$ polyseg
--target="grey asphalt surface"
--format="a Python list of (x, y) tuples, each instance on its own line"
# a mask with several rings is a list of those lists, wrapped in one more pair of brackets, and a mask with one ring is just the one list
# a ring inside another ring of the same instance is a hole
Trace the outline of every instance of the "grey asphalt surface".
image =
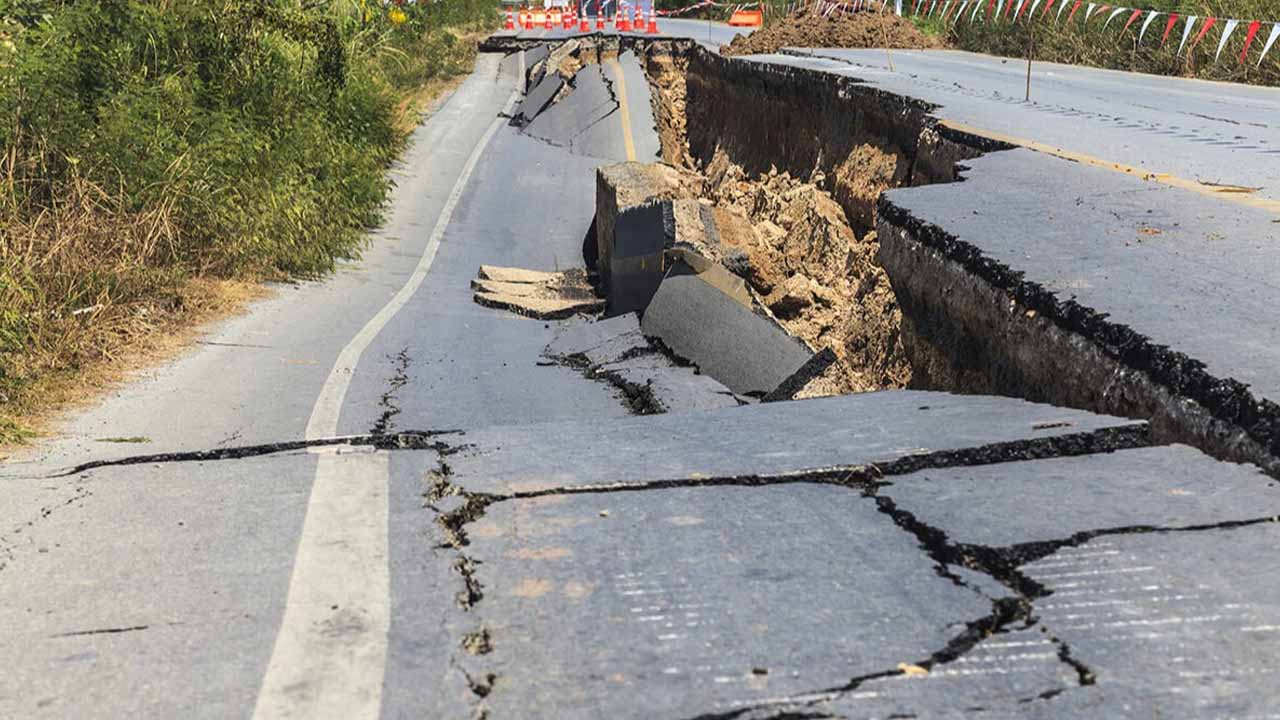
[[(1261, 397), (1280, 400), (1280, 321), (1272, 310), (1280, 298), (1276, 280), (1280, 265), (1273, 246), (1280, 233), (1274, 215), (1125, 175), (1020, 149), (992, 154), (966, 162), (965, 182), (889, 192), (888, 197), (923, 222), (946, 227), (953, 236), (978, 248), (985, 256), (1021, 272), (1062, 299), (1073, 298), (1148, 337), (1205, 363), (1210, 374), (1244, 381)], [(1053, 202), (1046, 202), (1044, 189), (1052, 187)]]
[[(422, 125), (394, 175), (397, 185), (387, 221), (362, 259), (324, 281), (279, 287), (247, 314), (219, 325), (190, 353), (147, 373), (68, 421), (61, 434), (0, 467), (0, 625), (0, 717), (235, 717), (255, 713), (300, 588), (312, 583), (316, 497), (326, 491), (322, 467), (344, 457), (386, 457), (384, 516), (368, 526), (385, 536), (386, 551), (368, 550), (367, 563), (386, 567), (387, 632), (338, 614), (304, 630), (332, 639), (374, 637), (380, 682), (328, 708), (345, 717), (705, 717), (955, 715), (980, 707), (995, 716), (1118, 716), (1136, 709), (1160, 717), (1265, 716), (1275, 706), (1280, 577), (1263, 561), (1278, 549), (1276, 483), (1251, 467), (1218, 462), (1186, 447), (1150, 447), (1143, 423), (1008, 399), (905, 391), (633, 416), (618, 388), (546, 358), (575, 322), (541, 322), (474, 305), (468, 285), (481, 263), (545, 269), (578, 266), (593, 207), (594, 167), (625, 158), (619, 114), (606, 112), (611, 68), (570, 95), (539, 136), (503, 123), (487, 135), (520, 82), (518, 56), (481, 55), (477, 69)], [(300, 440), (345, 348), (413, 276), (444, 207), (453, 211), (421, 285), (377, 332), (348, 373), (337, 434), (458, 429), (414, 450), (364, 446), (282, 451), (217, 461), (178, 455), (60, 475), (77, 463)], [(1042, 173), (1044, 159), (1006, 153), (975, 161), (970, 189), (979, 178)], [(647, 102), (631, 101), (633, 146), (657, 148)], [(906, 192), (894, 201), (950, 202), (939, 187)], [(380, 482), (371, 476), (344, 479), (353, 493)], [(334, 543), (364, 558), (358, 541)], [(305, 703), (306, 686), (282, 697)], [(365, 502), (341, 495), (338, 510)], [(483, 630), (488, 643), (463, 641)]]

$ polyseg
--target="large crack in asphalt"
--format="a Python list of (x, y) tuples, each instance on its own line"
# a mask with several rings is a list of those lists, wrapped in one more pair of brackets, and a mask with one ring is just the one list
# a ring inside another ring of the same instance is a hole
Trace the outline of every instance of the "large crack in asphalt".
[[(442, 530), (443, 540), (436, 548), (452, 551), (455, 555), (450, 567), (459, 577), (461, 587), (455, 594), (455, 603), (465, 612), (470, 612), (484, 597), (484, 588), (475, 571), (480, 562), (468, 554), (465, 549), (469, 544), (464, 525), (482, 516), (486, 507), (485, 498), (465, 491), (452, 481), (452, 468), (442, 455), (438, 460), (436, 468), (428, 472), (425, 478), (427, 487), (424, 493), (424, 507), (436, 513), (436, 522)], [(477, 718), (488, 718), (488, 710), (484, 702), (499, 679), (498, 673), (488, 672), (478, 676), (471, 673), (462, 664), (463, 659), (455, 649), (450, 656), (450, 666), (461, 672), (474, 699), (472, 717)], [(490, 631), (482, 624), (460, 637), (457, 647), (470, 656), (485, 656), (492, 650), (493, 640)]]
[[(575, 153), (580, 153), (575, 146), (577, 139), (602, 122), (620, 112), (621, 106), (614, 84), (599, 62), (584, 63), (572, 77), (564, 79), (562, 88), (543, 106), (530, 117), (513, 118), (512, 124), (518, 127), (521, 135), (553, 147)], [(597, 107), (610, 106), (608, 110), (566, 138), (556, 139), (534, 132), (533, 127), (536, 120), (550, 109), (564, 102), (573, 100), (577, 87), (577, 77), (590, 68), (599, 73), (601, 81), (609, 95), (609, 100)], [(570, 54), (577, 59), (582, 59), (582, 48)], [(546, 73), (558, 73), (560, 69), (547, 67)]]
[[(1090, 529), (1058, 539), (995, 547), (951, 541), (946, 532), (897, 505), (889, 491), (893, 483), (885, 479), (933, 468), (949, 468), (1099, 453), (1149, 445), (1148, 428), (1141, 425), (994, 444), (972, 448), (923, 453), (885, 462), (766, 475), (751, 474), (702, 478), (678, 478), (557, 487), (505, 493), (472, 492), (451, 481), (452, 471), (443, 461), (427, 492), (427, 505), (435, 510), (446, 539), (444, 545), (458, 552), (454, 565), (464, 585), (457, 595), (458, 605), (469, 612), (484, 598), (483, 586), (474, 574), (479, 561), (465, 552), (470, 543), (465, 526), (483, 517), (493, 504), (545, 497), (723, 486), (756, 487), (801, 483), (839, 485), (863, 495), (897, 527), (915, 537), (919, 549), (933, 561), (939, 576), (981, 595), (992, 603), (989, 614), (963, 622), (963, 628), (942, 647), (917, 661), (855, 676), (841, 685), (754, 703), (725, 711), (695, 716), (692, 720), (730, 720), (765, 712), (768, 718), (831, 717), (821, 707), (855, 692), (868, 683), (943, 666), (963, 658), (987, 638), (1014, 629), (1041, 628), (1055, 648), (1058, 660), (1072, 670), (1078, 687), (1095, 684), (1098, 672), (1074, 654), (1069, 644), (1041, 625), (1034, 605), (1053, 591), (1024, 574), (1020, 567), (1055, 554), (1061, 549), (1083, 545), (1098, 537), (1139, 534), (1165, 534), (1232, 529), (1280, 521), (1280, 517), (1264, 516), (1188, 526), (1134, 525)], [(951, 568), (963, 568), (990, 577), (1012, 594), (995, 598), (967, 582)], [(1028, 700), (1050, 699), (1068, 688), (1056, 688)], [(441, 502), (455, 497), (447, 508)]]
[[(928, 657), (910, 664), (925, 671), (959, 660), (984, 640), (1019, 624), (1021, 631), (1041, 626), (1055, 647), (1058, 659), (1075, 673), (1078, 688), (1097, 683), (1097, 672), (1073, 653), (1069, 644), (1042, 626), (1035, 612), (1035, 602), (1051, 595), (1052, 591), (1027, 577), (1019, 570), (1021, 566), (1051, 556), (1059, 550), (1084, 544), (1095, 538), (1114, 535), (1159, 534), (1228, 530), (1280, 521), (1280, 516), (1266, 516), (1189, 526), (1163, 526), (1141, 525), (1094, 529), (1073, 534), (1065, 538), (996, 548), (951, 542), (943, 531), (920, 521), (911, 513), (898, 509), (883, 491), (883, 486), (869, 485), (865, 494), (875, 500), (880, 510), (893, 519), (894, 523), (915, 536), (921, 549), (938, 563), (964, 567), (989, 576), (1014, 592), (1015, 596), (992, 599), (992, 613), (964, 624), (965, 629)], [(906, 675), (910, 671), (901, 664), (895, 667), (857, 676), (842, 685), (746, 705), (726, 711), (700, 714), (688, 720), (733, 720), (807, 716), (800, 713), (812, 710), (858, 691), (868, 682)], [(1018, 702), (1052, 699), (1069, 688), (1056, 688)], [(819, 713), (816, 717), (835, 717)]]
[(88, 471), (102, 468), (138, 465), (235, 460), (276, 454), (313, 448), (338, 446), (369, 447), (379, 450), (431, 450), (448, 456), (466, 448), (462, 445), (450, 445), (435, 438), (447, 435), (463, 435), (464, 431), (457, 429), (441, 430), (410, 430), (381, 434), (374, 432), (364, 434), (235, 446), (198, 450), (136, 455), (110, 459), (89, 461), (54, 473), (32, 476), (0, 476), (5, 479), (55, 479), (76, 476)]
[[(1011, 596), (992, 599), (992, 613), (965, 624), (965, 629), (939, 650), (912, 664), (926, 671), (959, 660), (985, 639), (1021, 623), (1020, 629), (1025, 630), (1040, 626), (1055, 647), (1058, 660), (1072, 669), (1079, 687), (1094, 685), (1097, 680), (1097, 672), (1074, 654), (1069, 644), (1041, 625), (1035, 613), (1035, 602), (1051, 595), (1053, 591), (1022, 573), (1021, 566), (1049, 557), (1064, 548), (1077, 547), (1103, 536), (1146, 534), (1166, 534), (1226, 530), (1280, 522), (1280, 516), (1263, 516), (1212, 523), (1178, 526), (1136, 525), (1101, 528), (1078, 532), (1063, 538), (998, 547), (952, 542), (944, 531), (922, 521), (914, 514), (899, 507), (884, 491), (892, 484), (868, 484), (864, 492), (894, 524), (913, 535), (919, 546), (938, 566), (940, 575), (982, 594), (945, 568), (957, 566), (987, 575), (1015, 594)], [(782, 711), (784, 717), (800, 708), (813, 708), (851, 694), (868, 682), (907, 674), (905, 667), (900, 666), (854, 677), (843, 685), (715, 713), (698, 715), (689, 720), (727, 720), (743, 718), (759, 710), (770, 709), (769, 718), (778, 717), (772, 710)], [(1067, 688), (1058, 688), (1025, 700), (1049, 699), (1060, 694)]]
[[(602, 382), (612, 386), (620, 392), (622, 401), (633, 415), (663, 414), (667, 412), (667, 407), (654, 394), (651, 380), (643, 384), (628, 380), (622, 373), (605, 368), (604, 364), (594, 363), (583, 353), (574, 353), (566, 355), (544, 353), (544, 357), (552, 364), (576, 370), (587, 379)], [(661, 354), (657, 348), (636, 346), (626, 351), (610, 362), (616, 363), (644, 356)]]
[(370, 434), (381, 436), (386, 435), (393, 425), (394, 418), (401, 413), (401, 409), (396, 402), (398, 392), (408, 381), (407, 369), (410, 363), (408, 348), (404, 348), (393, 356), (388, 356), (393, 362), (394, 372), (387, 389), (380, 397), (379, 406), (384, 409), (374, 424)]
[[(952, 546), (942, 531), (928, 527), (891, 505), (892, 501), (878, 492), (887, 482), (882, 479), (924, 469), (983, 465), (992, 463), (1100, 453), (1149, 445), (1149, 430), (1144, 424), (952, 450), (926, 452), (879, 463), (805, 470), (792, 473), (765, 475), (751, 474), (702, 478), (676, 478), (577, 486), (562, 486), (506, 493), (471, 492), (453, 481), (453, 470), (442, 454), (437, 468), (427, 473), (423, 505), (437, 514), (435, 520), (444, 534), (439, 548), (455, 552), (452, 566), (462, 585), (455, 595), (456, 604), (465, 612), (473, 612), (484, 597), (484, 587), (475, 573), (480, 561), (466, 551), (471, 544), (465, 526), (484, 517), (489, 507), (497, 503), (566, 495), (635, 492), (674, 488), (729, 486), (754, 487), (802, 483), (840, 485), (877, 501), (882, 512), (893, 518), (896, 524), (923, 539), (920, 546), (943, 568), (954, 556), (943, 550)], [(926, 669), (958, 659), (987, 637), (1020, 620), (1030, 623), (1030, 603), (1019, 599), (993, 598), (991, 614), (965, 623), (965, 629), (935, 653), (916, 664)], [(775, 705), (797, 705), (799, 713), (780, 717), (825, 717), (803, 709), (852, 691), (865, 682), (904, 673), (897, 668), (856, 677), (840, 687), (819, 690), (798, 703), (795, 696)], [(487, 713), (482, 703), (498, 676), (489, 673), (483, 694), (477, 693), (477, 714)], [(748, 706), (725, 714), (700, 716), (704, 718), (736, 718), (761, 706)], [(467, 648), (469, 634), (459, 640), (460, 647)], [(951, 574), (955, 582), (965, 585), (959, 577)], [(486, 645), (493, 640), (485, 630)]]

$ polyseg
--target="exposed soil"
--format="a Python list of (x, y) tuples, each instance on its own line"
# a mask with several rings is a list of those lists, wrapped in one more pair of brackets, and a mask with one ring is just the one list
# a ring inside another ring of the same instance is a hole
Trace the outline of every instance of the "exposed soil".
[(665, 53), (654, 49), (644, 55), (664, 162), (681, 168), (688, 176), (681, 194), (712, 205), (719, 236), (719, 247), (698, 248), (744, 278), (755, 295), (789, 333), (804, 340), (816, 351), (831, 347), (838, 362), (802, 390), (799, 397), (906, 387), (913, 375), (901, 340), (902, 316), (887, 277), (875, 259), (878, 248), (873, 209), (883, 190), (907, 184), (909, 163), (897, 147), (886, 150), (869, 143), (850, 143), (848, 138), (819, 138), (830, 154), (825, 164), (831, 176), (816, 168), (804, 178), (772, 168), (762, 173), (748, 172), (720, 145), (702, 163), (689, 151), (687, 101), (688, 58), (680, 53)]
[(858, 12), (844, 14), (834, 13), (826, 18), (815, 10), (801, 9), (795, 13), (768, 24), (748, 36), (738, 36), (728, 45), (722, 46), (721, 53), (727, 55), (774, 53), (785, 47), (927, 49), (947, 47), (941, 38), (924, 34), (908, 20), (890, 13)]
[(829, 347), (836, 353), (838, 363), (800, 392), (800, 397), (905, 387), (912, 376), (900, 338), (901, 315), (884, 270), (874, 261), (878, 246), (874, 231), (857, 237), (840, 205), (816, 184), (774, 171), (753, 179), (721, 153), (717, 153), (703, 175), (701, 199), (714, 203), (721, 247), (709, 250), (728, 267), (744, 276), (752, 290), (789, 333), (804, 340), (814, 351)]
[(651, 88), (651, 103), (659, 134), (662, 161), (672, 165), (683, 166), (688, 163), (689, 155), (686, 110), (686, 81), (688, 61), (684, 55), (650, 52), (643, 55), (645, 72)]

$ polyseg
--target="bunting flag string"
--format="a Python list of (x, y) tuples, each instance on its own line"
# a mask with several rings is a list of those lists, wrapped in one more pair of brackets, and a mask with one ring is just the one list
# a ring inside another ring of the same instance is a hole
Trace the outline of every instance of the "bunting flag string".
[(1082, 4), (1084, 0), (1075, 0), (1075, 2), (1070, 13), (1069, 14), (1067, 20), (1067, 24), (1069, 25)]
[[(1059, 10), (1055, 18), (1055, 23), (1060, 22), (1063, 10), (1068, 6), (1068, 0), (1062, 0), (1062, 4), (1060, 5)], [(1077, 0), (1077, 6), (1079, 1)]]
[(1240, 64), (1244, 64), (1246, 58), (1249, 50), (1261, 25), (1261, 21), (1253, 21), (1249, 26), (1246, 33), (1246, 37), (1243, 50), (1240, 56)]
[(1188, 49), (1188, 55), (1190, 54), (1212, 27), (1216, 24), (1217, 18), (1210, 16), (1205, 19), (1205, 22)]
[(1127, 31), (1141, 14), (1143, 12), (1140, 10), (1133, 10), (1133, 11), (1129, 18), (1126, 22), (1124, 26), (1121, 31), (1122, 33)]
[(1118, 18), (1124, 16), (1124, 22), (1117, 24), (1122, 35), (1137, 25), (1137, 45), (1144, 44), (1148, 31), (1159, 17), (1166, 22), (1157, 47), (1165, 47), (1175, 27), (1182, 21), (1182, 31), (1176, 54), (1190, 54), (1215, 27), (1221, 29), (1213, 60), (1218, 61), (1239, 27), (1246, 27), (1239, 63), (1245, 63), (1263, 27), (1270, 24), (1270, 30), (1261, 46), (1256, 65), (1260, 66), (1280, 39), (1280, 22), (1179, 14), (1148, 9), (1079, 0), (957, 0), (911, 0), (909, 11), (899, 7), (898, 13), (940, 18), (945, 23), (958, 24), (968, 11), (968, 23), (1007, 21), (1011, 23), (1047, 21), (1052, 12), (1054, 24), (1062, 24), (1065, 14), (1065, 23), (1070, 26), (1083, 8), (1081, 26), (1085, 26), (1096, 17), (1105, 17), (1100, 30), (1107, 31)]
[(1125, 12), (1126, 8), (1115, 8), (1112, 12), (1107, 18), (1103, 25), (1103, 30), (1105, 30), (1114, 19), (1116, 17), (1121, 13)]
[(1177, 54), (1181, 55), (1182, 51), (1186, 44), (1188, 38), (1198, 18), (1196, 15), (1188, 15), (1186, 23), (1183, 33), (1181, 42), (1178, 49)]

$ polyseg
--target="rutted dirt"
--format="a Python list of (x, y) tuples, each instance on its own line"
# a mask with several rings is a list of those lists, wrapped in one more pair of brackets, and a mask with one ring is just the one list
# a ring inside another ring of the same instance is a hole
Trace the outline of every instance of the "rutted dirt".
[(845, 14), (835, 13), (825, 18), (815, 9), (803, 8), (788, 16), (768, 24), (748, 36), (738, 36), (728, 45), (722, 46), (721, 51), (723, 55), (737, 55), (774, 53), (786, 47), (928, 49), (947, 47), (941, 38), (924, 34), (908, 20), (890, 13), (858, 12)]

